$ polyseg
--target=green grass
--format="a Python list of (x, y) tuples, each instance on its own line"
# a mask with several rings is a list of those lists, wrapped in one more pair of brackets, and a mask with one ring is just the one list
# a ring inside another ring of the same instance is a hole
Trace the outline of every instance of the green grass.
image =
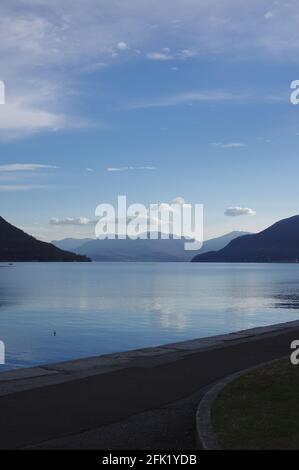
[(227, 386), (215, 401), (212, 411), (212, 421), (220, 446), (224, 449), (299, 449), (299, 366), (292, 366), (288, 360), (283, 360), (253, 372), (238, 379)]

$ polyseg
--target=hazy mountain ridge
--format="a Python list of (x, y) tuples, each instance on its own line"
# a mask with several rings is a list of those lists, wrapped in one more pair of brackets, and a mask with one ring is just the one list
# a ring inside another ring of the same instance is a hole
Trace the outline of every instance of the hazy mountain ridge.
[(51, 241), (51, 244), (63, 250), (72, 251), (80, 247), (84, 244), (94, 240), (93, 238), (86, 238), (82, 239), (76, 238), (68, 238), (60, 240), (55, 240)]
[[(151, 239), (139, 239), (135, 240), (127, 239), (123, 240), (117, 239), (113, 240), (109, 239), (103, 240), (90, 240), (78, 246), (79, 239), (68, 239), (51, 242), (61, 248), (65, 249), (70, 246), (75, 253), (89, 256), (93, 261), (143, 261), (190, 262), (197, 252), (185, 251), (184, 248), (185, 239)], [(246, 232), (231, 232), (231, 233), (206, 241), (199, 252), (203, 253), (207, 251), (221, 249), (233, 239)]]

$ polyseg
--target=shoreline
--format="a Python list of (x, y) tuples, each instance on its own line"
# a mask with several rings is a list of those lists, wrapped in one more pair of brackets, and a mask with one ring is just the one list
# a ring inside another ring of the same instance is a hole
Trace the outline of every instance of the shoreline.
[(224, 377), (264, 362), (281, 358), (291, 353), (290, 344), (295, 339), (299, 339), (299, 320), (209, 338), (197, 339), (158, 347), (78, 360), (9, 372), (0, 373), (0, 432), (2, 436), (0, 448), (5, 449), (148, 449), (194, 449), (196, 437), (195, 415), (198, 404), (207, 391), (217, 382)]
[(243, 343), (247, 343), (261, 339), (271, 337), (299, 329), (299, 320), (242, 330), (230, 333), (162, 345), (158, 346), (113, 353), (47, 364), (24, 368), (0, 371), (0, 397), (8, 394), (40, 387), (67, 382), (96, 375), (133, 368), (139, 365), (148, 365), (152, 367), (177, 361), (195, 353), (220, 349)]

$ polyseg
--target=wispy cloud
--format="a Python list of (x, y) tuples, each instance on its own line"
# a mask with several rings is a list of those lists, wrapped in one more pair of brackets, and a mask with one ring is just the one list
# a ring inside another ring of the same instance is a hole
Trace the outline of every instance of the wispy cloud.
[(147, 59), (157, 61), (169, 61), (174, 59), (174, 56), (168, 53), (160, 52), (151, 52), (146, 55)]
[(159, 108), (166, 107), (179, 106), (203, 102), (236, 102), (240, 103), (247, 99), (249, 95), (235, 94), (230, 92), (222, 91), (206, 90), (208, 91), (202, 90), (204, 91), (189, 91), (166, 96), (160, 97), (156, 99), (147, 100), (130, 103), (119, 109), (128, 110), (134, 110), (152, 108)]
[(38, 131), (53, 131), (61, 129), (66, 126), (66, 121), (64, 117), (60, 115), (51, 113), (47, 111), (35, 109), (14, 104), (10, 104), (8, 103), (0, 108), (0, 137), (9, 139), (13, 139)]
[[(182, 44), (178, 51), (183, 56), (198, 54), (226, 54), (230, 56), (250, 50), (267, 53), (291, 52), (298, 47), (298, 10), (296, 1), (285, 2), (253, 0), (249, 3), (237, 2), (230, 0), (171, 0), (144, 2), (137, 0), (102, 0), (100, 11), (98, 1), (92, 0), (72, 3), (68, 0), (53, 0), (47, 3), (43, 0), (27, 1), (26, 8), (21, 8), (19, 0), (3, 0), (1, 4), (0, 44), (1, 54), (7, 63), (12, 54), (18, 54), (19, 66), (48, 65), (79, 62), (82, 58), (109, 57), (114, 50), (135, 50), (146, 46), (148, 50), (157, 50), (157, 39), (174, 38), (173, 43)], [(15, 55), (12, 61), (16, 67)]]
[(264, 18), (267, 20), (269, 20), (273, 18), (274, 17), (274, 13), (271, 11), (269, 11), (265, 13)]
[(183, 49), (179, 50), (176, 54), (176, 57), (179, 59), (184, 60), (196, 57), (198, 54), (198, 53), (195, 49), (191, 48), (187, 49)]
[(129, 50), (129, 47), (126, 42), (122, 41), (120, 41), (119, 43), (118, 41), (117, 48), (117, 49), (121, 51), (125, 51)]
[(87, 65), (82, 68), (82, 71), (87, 73), (97, 72), (107, 68), (108, 66), (108, 64), (104, 62), (95, 62)]
[(253, 216), (257, 213), (252, 209), (250, 208), (235, 206), (237, 207), (230, 207), (226, 209), (225, 214), (227, 216), (233, 216), (231, 217), (248, 215), (250, 216)]
[(210, 146), (218, 148), (230, 149), (233, 148), (243, 148), (247, 146), (245, 143), (239, 142), (220, 143), (215, 142), (217, 143), (211, 143)]
[[(71, 90), (80, 91), (81, 83), (74, 78), (74, 69), (83, 73), (111, 66), (117, 61), (144, 59), (166, 61), (192, 59), (198, 57), (226, 57), (243, 60), (244, 56), (263, 55), (273, 60), (280, 59), (294, 61), (299, 51), (299, 11), (296, 1), (282, 2), (270, 2), (255, 0), (246, 3), (229, 0), (171, 0), (143, 2), (139, 0), (102, 0), (100, 10), (98, 1), (92, 0), (72, 3), (68, 0), (53, 0), (49, 2), (34, 0), (23, 2), (16, 0), (3, 0), (0, 5), (0, 47), (2, 80), (9, 84), (7, 104), (0, 112), (0, 137), (13, 139), (37, 132), (45, 132), (86, 127), (90, 125), (83, 117), (74, 113), (75, 106), (68, 107)], [(146, 107), (171, 106), (214, 98), (197, 95), (193, 97), (184, 95), (162, 98), (156, 101), (133, 104), (131, 109)], [(45, 97), (40, 90), (49, 86), (52, 90), (51, 96)], [(35, 100), (27, 99), (32, 90), (37, 90)], [(169, 44), (167, 48), (158, 45)]]
[[(184, 106), (200, 103), (216, 102), (240, 105), (244, 105), (260, 103), (271, 104), (289, 104), (289, 97), (287, 92), (277, 92), (276, 94), (258, 93), (243, 91), (238, 92), (215, 90), (193, 90), (191, 91), (185, 91), (177, 93), (171, 95), (167, 95), (149, 99), (140, 100), (131, 102), (118, 107), (115, 109), (122, 111), (126, 111), (142, 109), (159, 108), (167, 107)], [(218, 145), (218, 143), (214, 143), (213, 145)], [(174, 66), (172, 69), (177, 70)]]
[(197, 56), (198, 55), (196, 50), (191, 48), (189, 49), (180, 49), (177, 51), (171, 52), (171, 48), (163, 48), (163, 50), (162, 51), (152, 52), (147, 53), (146, 56), (147, 59), (157, 61), (169, 61), (177, 59), (178, 60), (185, 60), (193, 58)]
[(131, 166), (128, 166), (124, 167), (110, 167), (106, 168), (106, 171), (109, 172), (115, 172), (134, 171), (143, 170), (146, 171), (152, 171), (156, 170), (156, 168), (152, 166), (141, 166), (137, 167)]
[(57, 169), (58, 167), (56, 166), (40, 164), (32, 163), (25, 163), (23, 164), (17, 163), (14, 164), (0, 165), (0, 172), (11, 172), (34, 171), (42, 169)]
[[(5, 105), (0, 106), (0, 138), (6, 140), (16, 139), (33, 133), (45, 131), (55, 132), (70, 129), (77, 129), (91, 126), (92, 124), (85, 120), (74, 116), (70, 116), (50, 110), (49, 106), (51, 107), (47, 101), (50, 97), (45, 97), (43, 89), (37, 89), (35, 93), (27, 93), (23, 90), (24, 95), (12, 97), (8, 97)], [(51, 93), (51, 100), (59, 97)]]
[(51, 186), (39, 185), (0, 185), (0, 192), (10, 192), (27, 191), (38, 190), (49, 189), (50, 187)]
[(78, 217), (74, 218), (66, 218), (62, 219), (56, 218), (52, 218), (50, 221), (50, 225), (59, 226), (86, 226), (95, 225), (97, 221), (84, 217)]

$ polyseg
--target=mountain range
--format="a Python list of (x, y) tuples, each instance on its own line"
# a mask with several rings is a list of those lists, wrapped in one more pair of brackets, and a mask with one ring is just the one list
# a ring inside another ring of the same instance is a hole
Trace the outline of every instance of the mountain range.
[[(109, 239), (102, 240), (86, 239), (74, 239), (70, 238), (58, 241), (51, 242), (61, 249), (71, 250), (78, 254), (86, 255), (94, 261), (140, 261), (144, 262), (148, 261), (181, 262), (190, 262), (197, 252), (185, 251), (184, 248), (185, 239), (176, 239), (172, 238), (166, 239), (161, 239), (161, 234), (156, 234), (158, 239), (150, 239), (148, 233), (148, 238), (135, 240), (127, 239), (124, 240), (118, 239), (113, 240)], [(206, 241), (199, 252), (202, 253), (213, 250), (218, 250), (224, 247), (233, 239), (245, 233), (235, 231), (220, 237)]]
[(9, 223), (0, 216), (0, 262), (29, 262), (33, 261), (62, 262), (71, 262), (76, 261), (78, 262), (91, 261), (85, 256), (64, 251), (49, 243), (40, 241), (29, 235)]
[(299, 258), (299, 215), (297, 215), (278, 222), (257, 234), (245, 235), (237, 238), (232, 241), (225, 247), (217, 251), (210, 251), (203, 254), (199, 254), (193, 258), (193, 262), (252, 262), (256, 263), (263, 262), (298, 262)]
[(299, 214), (288, 219), (283, 219), (257, 234), (248, 234), (236, 231), (217, 238), (206, 241), (198, 253), (184, 250), (184, 243), (189, 240), (171, 238), (167, 239), (140, 239), (134, 240), (128, 239), (124, 240), (66, 239), (49, 243), (38, 240), (12, 225), (0, 216), (0, 262), (35, 261), (98, 261), (159, 261), (228, 262), (299, 262)]

